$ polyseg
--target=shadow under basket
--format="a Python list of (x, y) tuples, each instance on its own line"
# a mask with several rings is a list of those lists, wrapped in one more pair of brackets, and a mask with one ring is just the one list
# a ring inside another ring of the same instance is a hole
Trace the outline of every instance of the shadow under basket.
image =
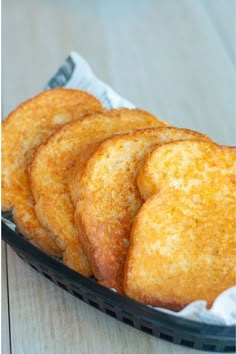
[(137, 329), (154, 336), (173, 343), (196, 349), (215, 352), (235, 352), (235, 326), (220, 326), (201, 323), (181, 318), (168, 314), (163, 313), (110, 290), (98, 284), (95, 280), (87, 278), (75, 272), (56, 259), (46, 254), (37, 248), (28, 241), (19, 233), (12, 230), (3, 220), (2, 225), (2, 239), (8, 243), (20, 257), (32, 267), (57, 285), (91, 306), (120, 321)]

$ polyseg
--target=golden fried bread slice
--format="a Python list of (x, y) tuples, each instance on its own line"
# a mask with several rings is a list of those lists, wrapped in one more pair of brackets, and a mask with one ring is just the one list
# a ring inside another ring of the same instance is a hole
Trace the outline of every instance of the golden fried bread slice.
[(19, 230), (35, 244), (48, 253), (56, 255), (60, 255), (61, 251), (55, 243), (52, 238), (48, 236), (48, 231), (41, 226), (36, 217), (33, 205), (33, 199), (30, 187), (28, 171), (28, 167), (32, 159), (35, 149), (42, 143), (54, 132), (67, 122), (77, 119), (93, 111), (103, 110), (101, 104), (96, 98), (83, 91), (60, 88), (46, 91), (31, 99), (19, 105), (4, 121), (2, 125), (2, 208), (4, 211), (12, 209), (15, 222)]
[(189, 193), (185, 194), (182, 190), (182, 198), (176, 190), (166, 190), (149, 198), (143, 205), (138, 213), (134, 222), (131, 234), (131, 244), (127, 256), (124, 281), (124, 290), (126, 295), (140, 302), (166, 308), (177, 311), (196, 300), (206, 300), (209, 308), (217, 296), (223, 291), (235, 284), (235, 198), (236, 198), (234, 185), (230, 184), (226, 187), (222, 188), (220, 200), (218, 195), (219, 191), (215, 184), (210, 194), (199, 193), (199, 199), (197, 203)]
[(80, 239), (92, 267), (93, 272), (99, 281), (106, 286), (122, 291), (124, 265), (129, 244), (129, 235), (133, 220), (138, 210), (142, 204), (141, 198), (135, 182), (137, 174), (143, 161), (147, 154), (160, 144), (175, 140), (188, 139), (209, 139), (204, 135), (190, 130), (171, 127), (159, 127), (161, 128), (144, 129), (133, 133), (116, 136), (105, 141), (97, 148), (84, 167), (77, 184), (77, 193), (78, 201), (76, 206), (75, 221)]
[(235, 175), (235, 149), (231, 147), (221, 146), (209, 141), (203, 142), (181, 141), (183, 142), (172, 142), (159, 147), (151, 152), (147, 157), (139, 172), (137, 179), (137, 183), (142, 199), (146, 200), (151, 196), (163, 188), (170, 187), (188, 192), (197, 193), (199, 186), (203, 183), (212, 183), (212, 178), (218, 184), (217, 180), (222, 178), (222, 175), (230, 175), (231, 177)]
[[(124, 292), (130, 297), (141, 302), (174, 310), (179, 310), (195, 300), (206, 300), (209, 308), (215, 299), (221, 292), (235, 284), (235, 262), (236, 240), (235, 228), (236, 212), (235, 163), (236, 151), (230, 148), (217, 146), (209, 142), (184, 141), (166, 144), (159, 147), (151, 153), (147, 161), (153, 160), (152, 169), (152, 187), (156, 183), (157, 188), (152, 190), (159, 193), (150, 196), (151, 188), (148, 192), (149, 198), (143, 205), (136, 216), (131, 233), (130, 246), (126, 260), (124, 284)], [(151, 177), (151, 170), (146, 177)]]
[[(155, 120), (153, 125), (153, 121), (150, 121), (151, 116), (144, 111), (139, 109), (129, 109), (115, 110), (115, 109), (110, 111), (109, 116), (113, 117), (118, 115), (120, 118), (130, 120), (131, 127), (127, 126), (128, 129), (125, 128), (125, 126), (116, 133), (115, 132), (109, 135), (111, 136), (118, 133), (128, 133), (130, 130), (147, 128), (152, 126), (155, 127), (167, 126), (168, 124), (158, 119)], [(68, 184), (70, 192), (71, 198), (75, 206), (79, 197), (80, 190), (79, 186), (80, 176), (82, 175), (84, 166), (85, 166), (86, 162), (93, 152), (101, 143), (101, 139), (96, 143), (91, 143), (90, 145), (86, 145), (83, 153), (80, 153), (74, 165), (70, 170), (68, 178)], [(149, 116), (149, 122), (142, 122), (142, 119), (147, 119)], [(137, 125), (136, 127), (134, 121), (138, 116)], [(110, 137), (107, 134), (106, 138)]]
[(88, 151), (90, 145), (95, 144), (116, 133), (127, 132), (135, 128), (142, 128), (150, 126), (159, 126), (164, 124), (148, 113), (138, 110), (119, 109), (121, 110), (113, 110), (88, 116), (82, 120), (69, 123), (59, 131), (49, 138), (47, 142), (39, 147), (35, 154), (31, 167), (31, 186), (36, 203), (35, 210), (38, 217), (41, 223), (53, 236), (57, 244), (64, 251), (63, 258), (64, 262), (69, 266), (85, 275), (90, 275), (90, 270), (83, 253), (74, 227), (74, 207), (71, 200), (67, 183), (70, 169), (76, 161), (81, 156)]

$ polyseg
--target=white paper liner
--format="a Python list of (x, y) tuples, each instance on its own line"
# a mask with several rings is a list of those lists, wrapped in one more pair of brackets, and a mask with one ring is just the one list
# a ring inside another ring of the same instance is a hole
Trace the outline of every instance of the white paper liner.
[[(72, 51), (66, 60), (49, 82), (46, 87), (46, 89), (60, 87), (79, 89), (86, 91), (92, 94), (100, 100), (106, 108), (117, 108), (121, 107), (134, 108), (135, 106), (130, 102), (116, 93), (113, 89), (96, 77), (88, 64), (81, 56)], [(201, 300), (193, 302), (180, 311), (176, 312), (161, 308), (155, 307), (157, 309), (161, 311), (175, 316), (205, 323), (220, 325), (236, 325), (236, 285), (220, 294), (215, 301), (212, 307), (208, 310), (206, 307), (206, 301)]]
[(123, 107), (132, 108), (136, 107), (132, 103), (122, 97), (113, 91), (113, 89), (106, 84), (100, 80), (95, 76), (87, 62), (80, 56), (76, 53), (72, 52), (54, 76), (49, 82), (45, 89), (61, 86), (68, 88), (80, 89), (90, 93), (96, 97), (102, 102), (103, 106), (109, 109)]

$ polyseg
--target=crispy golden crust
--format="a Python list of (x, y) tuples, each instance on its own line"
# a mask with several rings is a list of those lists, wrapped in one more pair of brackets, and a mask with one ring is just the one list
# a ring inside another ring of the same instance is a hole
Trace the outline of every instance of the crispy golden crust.
[[(224, 146), (220, 146), (212, 142), (198, 142), (186, 141), (179, 143), (170, 143), (152, 151), (147, 157), (139, 172), (137, 179), (137, 185), (143, 200), (147, 200), (151, 196), (155, 194), (164, 187), (172, 187), (177, 189), (181, 189), (185, 192), (197, 192), (199, 185), (207, 180), (211, 181), (211, 177), (215, 179), (217, 184), (217, 178), (222, 178), (223, 171), (226, 171), (233, 176), (233, 170), (234, 166), (232, 158), (235, 154), (235, 148)], [(172, 162), (178, 157), (178, 164)], [(222, 164), (222, 172), (219, 174), (219, 169)], [(209, 172), (209, 165), (213, 166)], [(186, 160), (191, 162), (191, 164), (186, 163)], [(224, 169), (226, 165), (228, 169)]]
[(209, 308), (221, 292), (235, 284), (235, 259), (236, 243), (235, 224), (236, 216), (235, 159), (236, 155), (235, 150), (215, 145), (209, 142), (184, 141), (162, 145), (150, 154), (148, 160), (152, 159), (152, 170), (157, 180), (151, 179), (157, 183), (159, 193), (152, 196), (143, 204), (135, 219), (131, 234), (131, 243), (126, 261), (124, 285), (125, 294), (138, 301), (178, 311), (194, 300), (206, 300)]
[[(71, 169), (68, 178), (68, 183), (71, 196), (75, 206), (79, 198), (80, 192), (80, 188), (79, 186), (81, 177), (86, 164), (86, 162), (101, 142), (101, 141), (97, 144), (91, 144), (85, 147), (83, 154), (82, 153), (77, 157), (77, 161)], [(191, 138), (192, 139), (211, 140), (207, 136), (201, 133), (187, 129), (181, 129), (168, 126), (163, 121), (159, 121), (158, 127), (163, 128), (160, 138), (160, 144), (174, 140), (179, 140)], [(129, 113), (132, 120), (133, 118), (133, 114), (132, 109)], [(140, 126), (137, 126), (137, 129), (140, 129)], [(139, 110), (140, 113), (144, 112)], [(115, 109), (113, 113), (116, 113)], [(125, 131), (122, 132), (125, 133)]]
[(76, 206), (80, 193), (80, 189), (79, 182), (80, 184), (80, 179), (82, 175), (87, 161), (102, 141), (101, 142), (87, 145), (85, 147), (82, 152), (82, 149), (75, 162), (74, 166), (71, 168), (67, 177), (67, 181), (70, 193), (71, 198), (74, 205)]
[[(124, 128), (120, 129), (117, 133), (110, 134), (110, 136), (119, 133), (128, 133), (132, 129), (142, 129), (148, 127), (154, 126), (158, 127), (163, 126), (167, 126), (168, 124), (160, 120), (155, 118), (154, 125), (153, 122), (153, 116), (146, 112), (140, 109), (126, 109), (118, 110), (112, 109), (109, 114), (111, 118), (116, 117), (115, 119), (123, 119), (130, 120), (131, 127), (127, 126), (128, 129)], [(71, 197), (74, 204), (76, 205), (79, 197), (80, 190), (79, 186), (80, 180), (81, 175), (83, 174), (83, 170), (87, 160), (91, 156), (93, 152), (102, 141), (100, 138), (99, 143), (93, 143), (92, 140), (90, 145), (85, 146), (83, 154), (82, 151), (77, 158), (76, 162), (72, 168), (71, 167), (70, 173), (68, 177), (68, 183)], [(137, 119), (137, 126), (135, 126), (134, 120)], [(148, 119), (148, 121), (143, 121), (143, 119)], [(109, 137), (108, 134), (104, 139)]]
[(122, 132), (127, 132), (135, 128), (143, 128), (149, 126), (158, 126), (164, 124), (148, 113), (138, 110), (119, 109), (121, 110), (113, 110), (88, 116), (80, 121), (72, 122), (50, 137), (46, 144), (40, 146), (36, 152), (34, 159), (31, 165), (31, 184), (34, 197), (36, 202), (35, 211), (42, 225), (50, 231), (57, 243), (64, 251), (63, 259), (68, 266), (86, 275), (91, 274), (89, 265), (80, 265), (81, 253), (81, 246), (75, 231), (73, 218), (74, 214), (74, 208), (69, 193), (68, 182), (69, 172), (76, 161), (88, 150), (91, 144), (96, 144), (108, 137), (114, 134)]
[(37, 219), (33, 206), (33, 200), (30, 188), (28, 172), (28, 167), (32, 159), (35, 149), (42, 143), (54, 132), (67, 122), (80, 118), (84, 115), (96, 110), (102, 110), (101, 103), (94, 97), (84, 92), (77, 90), (72, 90), (60, 88), (46, 91), (31, 99), (19, 105), (4, 121), (2, 125), (2, 208), (4, 211), (13, 209), (14, 220), (20, 231), (34, 243), (48, 253), (56, 255), (60, 255), (61, 251), (49, 235), (47, 230), (43, 229)]
[(146, 155), (158, 145), (175, 140), (188, 139), (210, 139), (204, 135), (190, 130), (171, 127), (161, 127), (159, 128), (146, 129), (127, 134), (113, 137), (105, 141), (97, 148), (84, 167), (82, 173), (79, 173), (80, 178), (77, 182), (77, 193), (78, 201), (76, 207), (75, 220), (80, 236), (81, 241), (92, 267), (93, 272), (100, 282), (106, 286), (115, 288), (120, 291), (122, 291), (124, 265), (129, 245), (129, 235), (133, 220), (138, 210), (142, 204), (141, 198), (135, 182), (137, 174)]

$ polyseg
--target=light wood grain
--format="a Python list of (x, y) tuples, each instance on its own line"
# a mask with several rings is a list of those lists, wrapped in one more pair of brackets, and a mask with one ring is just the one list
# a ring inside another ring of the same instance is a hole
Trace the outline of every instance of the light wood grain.
[[(233, 30), (234, 17), (233, 13), (235, 6), (233, 1), (191, 0), (138, 0), (134, 2), (97, 0), (40, 0), (3, 0), (2, 5), (2, 65), (3, 115), (5, 116), (20, 102), (38, 93), (71, 50), (77, 51), (87, 59), (97, 75), (138, 106), (147, 109), (173, 125), (189, 127), (206, 133), (221, 143), (233, 145), (235, 140), (235, 71), (233, 53), (235, 49)], [(140, 332), (101, 313), (61, 290), (23, 263), (24, 262), (8, 247), (9, 301), (10, 305), (12, 354), (30, 354), (119, 353), (173, 354), (202, 353), (165, 342)], [(4, 354), (9, 352), (9, 332), (7, 294), (5, 290), (3, 294), (3, 335)], [(6, 275), (3, 251), (3, 286), (6, 290)]]
[[(199, 130), (208, 134), (218, 142), (231, 145), (235, 143), (235, 131), (234, 127), (235, 113), (235, 71), (222, 42), (202, 2), (191, 0), (155, 1), (137, 1), (135, 7), (124, 0), (107, 2), (106, 0), (81, 2), (59, 0), (56, 6), (50, 1), (24, 0), (24, 6), (15, 0), (5, 1), (3, 8), (3, 84), (4, 90), (3, 111), (7, 113), (19, 102), (33, 95), (41, 89), (49, 77), (72, 49), (80, 52), (91, 64), (97, 74), (134, 103), (151, 111), (172, 124)], [(234, 12), (230, 1), (224, 14)], [(14, 38), (9, 38), (13, 27), (14, 29)], [(48, 26), (42, 26), (43, 20)], [(227, 35), (230, 42), (232, 36)], [(21, 48), (24, 42), (24, 50)]]
[(120, 4), (125, 2), (109, 2), (106, 7), (104, 0), (102, 10), (110, 54), (109, 66), (118, 69), (112, 71), (112, 85), (120, 92), (138, 105), (150, 110), (164, 120), (174, 125), (195, 129), (206, 133), (220, 143), (231, 144), (235, 143), (235, 132), (234, 128), (235, 114), (235, 84), (234, 69), (211, 22), (201, 2), (188, 0), (182, 1), (154, 1), (150, 7), (150, 2), (140, 1), (136, 3), (135, 12), (131, 4), (125, 13), (121, 9)]
[(1, 248), (1, 301), (1, 309), (2, 307), (1, 320), (2, 325), (1, 330), (1, 335), (2, 341), (1, 350), (2, 354), (9, 354), (10, 352), (10, 337), (9, 328), (10, 330), (9, 321), (9, 316), (8, 297), (9, 293), (8, 292), (7, 269), (7, 263), (6, 244), (2, 241)]

